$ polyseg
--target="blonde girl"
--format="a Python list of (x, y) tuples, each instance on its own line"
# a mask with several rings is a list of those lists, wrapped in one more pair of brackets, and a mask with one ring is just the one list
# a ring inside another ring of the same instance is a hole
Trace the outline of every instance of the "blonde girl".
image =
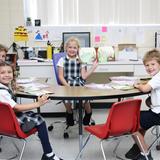
[[(82, 64), (82, 63), (79, 56), (79, 47), (80, 49), (79, 41), (78, 39), (74, 37), (70, 37), (66, 42), (64, 47), (66, 54), (66, 56), (61, 58), (59, 61), (57, 65), (58, 69), (58, 73), (61, 84), (65, 86), (82, 86), (84, 85), (86, 80), (92, 73), (96, 68), (98, 64), (98, 62), (96, 61), (94, 62), (92, 67), (91, 69), (87, 71), (86, 69), (86, 65)], [(72, 109), (72, 105), (71, 101), (64, 101), (64, 102), (66, 109), (66, 117), (67, 125), (69, 126), (73, 126), (74, 124), (73, 113)], [(85, 125), (89, 125), (92, 113), (92, 110), (89, 102), (86, 102), (84, 103), (85, 115), (83, 119), (83, 124)]]

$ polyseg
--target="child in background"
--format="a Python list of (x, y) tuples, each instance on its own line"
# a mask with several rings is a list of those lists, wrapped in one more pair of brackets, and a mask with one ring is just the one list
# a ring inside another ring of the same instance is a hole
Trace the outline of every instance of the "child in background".
[[(144, 148), (145, 153), (148, 155), (148, 159), (151, 160), (153, 160), (152, 156), (151, 158), (151, 153), (148, 152), (148, 148), (144, 140), (144, 136), (147, 130), (156, 125), (160, 125), (160, 51), (159, 51), (155, 49), (146, 53), (143, 59), (143, 62), (146, 70), (148, 74), (152, 75), (152, 79), (147, 82), (149, 83), (143, 84), (135, 84), (135, 88), (138, 88), (140, 91), (145, 92), (150, 92), (151, 90), (151, 102), (150, 109), (145, 111), (141, 111), (140, 116), (140, 124), (141, 128), (137, 134)], [(145, 158), (143, 154), (139, 152), (141, 152), (139, 148), (135, 143), (132, 148), (127, 152), (126, 157), (126, 158), (140, 160), (145, 160)], [(137, 137), (135, 135), (134, 137), (135, 141), (137, 141)], [(147, 104), (149, 104), (148, 101)]]
[[(79, 49), (80, 47), (78, 39), (71, 37), (66, 42), (64, 48), (66, 52), (66, 56), (61, 58), (58, 63), (57, 65), (58, 69), (59, 78), (63, 86), (83, 86), (85, 83), (85, 81), (97, 67), (98, 63), (97, 61), (93, 62), (93, 64), (92, 68), (88, 71), (86, 69), (86, 65), (82, 64), (78, 53), (79, 53)], [(73, 126), (74, 124), (73, 113), (72, 109), (72, 105), (71, 101), (64, 101), (65, 106), (66, 110), (66, 117), (67, 125), (69, 126)], [(85, 125), (89, 125), (92, 113), (92, 110), (89, 102), (86, 102), (84, 103), (85, 115), (83, 119), (83, 124)]]
[(3, 61), (5, 61), (6, 57), (6, 55), (8, 51), (7, 47), (3, 46), (5, 45), (0, 44), (0, 62)]
[(34, 111), (28, 111), (37, 108), (38, 108), (48, 102), (48, 95), (42, 95), (40, 98), (39, 96), (37, 102), (32, 103), (28, 104), (17, 104), (14, 99), (14, 95), (12, 91), (10, 86), (13, 79), (13, 69), (11, 65), (5, 62), (0, 62), (0, 101), (6, 103), (7, 103), (12, 107), (16, 114), (21, 127), (24, 132), (27, 132), (23, 127), (25, 123), (27, 123), (31, 121), (33, 122), (31, 128), (29, 129), (36, 127), (38, 132), (38, 136), (40, 139), (42, 146), (44, 154), (42, 156), (41, 160), (61, 160), (61, 158), (58, 158), (53, 152), (50, 144), (47, 130), (45, 121), (43, 119), (39, 114), (32, 112)]

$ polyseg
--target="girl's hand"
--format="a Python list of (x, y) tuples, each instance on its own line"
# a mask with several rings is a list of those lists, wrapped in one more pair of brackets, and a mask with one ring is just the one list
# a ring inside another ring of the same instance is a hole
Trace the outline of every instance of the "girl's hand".
[(44, 95), (38, 97), (38, 101), (37, 101), (41, 107), (42, 104), (43, 105), (49, 101), (48, 98), (49, 97), (48, 94), (44, 94)]

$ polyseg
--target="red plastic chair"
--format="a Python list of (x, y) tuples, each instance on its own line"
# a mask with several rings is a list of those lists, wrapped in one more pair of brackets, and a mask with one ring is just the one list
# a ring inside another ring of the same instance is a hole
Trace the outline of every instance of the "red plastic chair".
[[(85, 127), (85, 130), (90, 133), (85, 142), (80, 153), (78, 155), (76, 159), (78, 159), (87, 143), (91, 135), (93, 135), (100, 139), (100, 143), (102, 152), (103, 154), (103, 158), (106, 160), (106, 157), (104, 152), (103, 143), (102, 145), (103, 140), (109, 140), (122, 137), (122, 136), (131, 135), (137, 131), (138, 131), (139, 127), (140, 109), (141, 103), (141, 99), (132, 99), (130, 100), (126, 100), (119, 102), (114, 103), (111, 108), (109, 112), (109, 114), (105, 123), (103, 124), (98, 124), (93, 126), (89, 126)], [(119, 142), (115, 148), (114, 151), (115, 154), (116, 152), (116, 150), (120, 142), (119, 140)]]
[[(1, 121), (0, 128), (0, 135), (1, 135), (14, 138), (19, 139), (23, 141), (23, 146), (19, 156), (19, 160), (23, 159), (22, 158), (26, 143), (26, 138), (35, 133), (38, 130), (35, 128), (33, 129), (27, 133), (24, 133), (21, 129), (19, 123), (13, 110), (10, 106), (9, 104), (0, 102), (0, 123)], [(18, 147), (16, 145), (16, 147), (18, 151)]]

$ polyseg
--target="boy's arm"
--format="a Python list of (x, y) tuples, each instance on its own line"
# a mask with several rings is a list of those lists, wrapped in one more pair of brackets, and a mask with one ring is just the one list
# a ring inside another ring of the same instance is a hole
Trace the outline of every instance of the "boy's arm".
[(152, 88), (151, 87), (148, 83), (144, 84), (138, 83), (139, 84), (134, 84), (134, 87), (145, 93), (151, 91)]

